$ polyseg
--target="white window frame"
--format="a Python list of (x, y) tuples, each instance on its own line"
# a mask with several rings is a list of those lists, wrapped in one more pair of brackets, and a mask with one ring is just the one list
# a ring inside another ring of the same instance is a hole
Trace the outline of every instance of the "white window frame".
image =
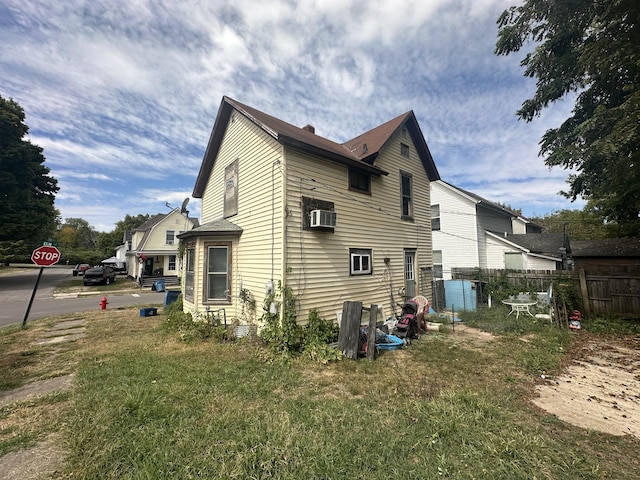
[(165, 237), (165, 244), (168, 245), (174, 245), (175, 243), (175, 230), (166, 230)]
[[(230, 295), (231, 267), (231, 243), (219, 242), (205, 244), (206, 252), (205, 264), (204, 293), (204, 303), (230, 303), (231, 299)], [(210, 270), (211, 263), (210, 259), (213, 250), (223, 250), (225, 254), (226, 269), (217, 271)], [(225, 288), (222, 295), (214, 297), (210, 296), (211, 286), (211, 282), (215, 276), (217, 278), (223, 277)]]
[(443, 279), (443, 257), (442, 250), (433, 250), (433, 275), (434, 279)]
[(372, 250), (370, 249), (353, 248), (349, 250), (350, 268), (350, 276), (365, 275), (372, 275)]

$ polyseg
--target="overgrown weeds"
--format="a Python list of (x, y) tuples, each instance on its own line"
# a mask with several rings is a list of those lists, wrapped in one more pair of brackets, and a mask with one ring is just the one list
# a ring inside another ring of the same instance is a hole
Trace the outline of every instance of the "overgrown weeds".
[(337, 341), (338, 336), (338, 325), (334, 322), (325, 320), (320, 317), (316, 309), (311, 309), (305, 326), (300, 326), (297, 322), (297, 299), (290, 287), (283, 287), (279, 281), (278, 289), (265, 298), (261, 320), (264, 326), (261, 331), (260, 335), (267, 345), (274, 359), (287, 361), (302, 354), (315, 361), (323, 363), (342, 358), (341, 352), (328, 344)]

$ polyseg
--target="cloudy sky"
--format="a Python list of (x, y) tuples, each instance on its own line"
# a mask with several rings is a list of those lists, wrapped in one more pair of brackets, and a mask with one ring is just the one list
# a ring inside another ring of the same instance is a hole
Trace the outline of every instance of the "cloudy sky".
[[(521, 0), (162, 0), (94, 1), (2, 0), (0, 10), (0, 95), (13, 98), (25, 109), (30, 141), (43, 147), (47, 165), (61, 186), (55, 202), (63, 218), (82, 217), (99, 231), (110, 231), (126, 214), (165, 213), (190, 196), (223, 94), (298, 126), (313, 124), (317, 134), (341, 143), (399, 115), (413, 109), (443, 180), (489, 199), (519, 208), (529, 217), (567, 208), (582, 208), (582, 202), (571, 203), (557, 193), (566, 188), (567, 171), (547, 168), (538, 154), (538, 142), (546, 129), (558, 126), (571, 110), (571, 102), (555, 104), (530, 124), (518, 121), (515, 112), (535, 88), (535, 80), (523, 78), (519, 55), (495, 57), (496, 20), (502, 11)], [(200, 216), (200, 201), (191, 198), (189, 209), (192, 216)]]

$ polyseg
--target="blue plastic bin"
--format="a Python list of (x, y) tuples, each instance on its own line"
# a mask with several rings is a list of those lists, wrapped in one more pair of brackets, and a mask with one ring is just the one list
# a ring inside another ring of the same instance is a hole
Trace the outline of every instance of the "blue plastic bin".
[(180, 290), (167, 290), (165, 293), (164, 305), (162, 306), (166, 307), (171, 304), (175, 302), (178, 298), (180, 294)]
[(161, 279), (154, 282), (154, 289), (159, 292), (164, 292), (165, 290), (165, 280), (163, 279)]
[(141, 308), (140, 311), (140, 316), (143, 317), (153, 316), (157, 315), (157, 308), (153, 307), (149, 307), (147, 308)]

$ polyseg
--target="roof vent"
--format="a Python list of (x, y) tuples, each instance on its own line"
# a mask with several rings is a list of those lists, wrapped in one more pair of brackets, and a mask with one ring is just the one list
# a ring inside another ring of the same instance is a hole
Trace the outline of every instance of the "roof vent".
[(367, 153), (368, 152), (368, 148), (366, 143), (364, 143), (362, 147), (362, 151), (363, 153)]
[(309, 124), (302, 127), (302, 129), (311, 133), (315, 134), (315, 127)]

